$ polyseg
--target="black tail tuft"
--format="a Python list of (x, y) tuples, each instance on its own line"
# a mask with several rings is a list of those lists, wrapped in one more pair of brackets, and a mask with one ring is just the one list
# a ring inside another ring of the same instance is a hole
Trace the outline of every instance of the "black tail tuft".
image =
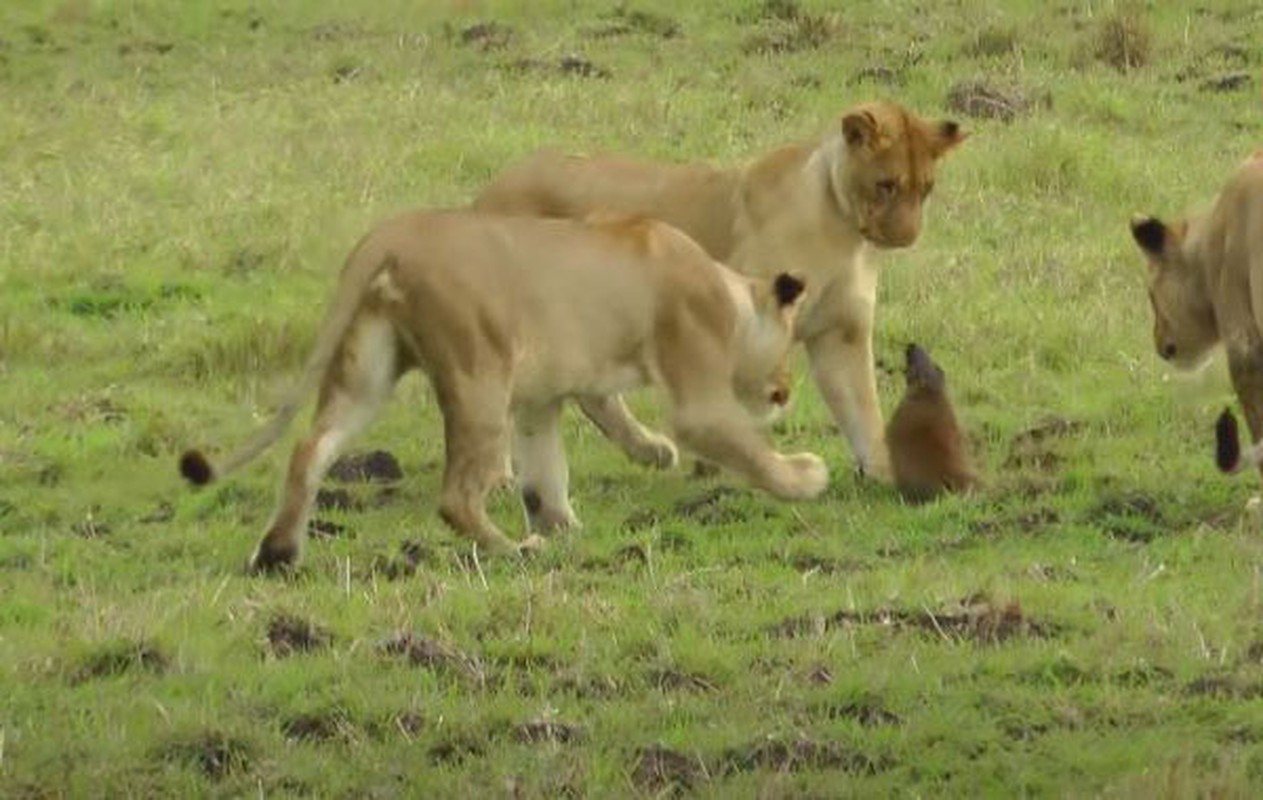
[(1216, 422), (1216, 462), (1219, 469), (1224, 472), (1231, 472), (1237, 467), (1241, 454), (1238, 427), (1236, 419), (1230, 409), (1225, 408)]
[(196, 450), (191, 450), (186, 452), (181, 456), (179, 466), (180, 472), (192, 485), (199, 486), (208, 484), (214, 477), (212, 466), (201, 452)]

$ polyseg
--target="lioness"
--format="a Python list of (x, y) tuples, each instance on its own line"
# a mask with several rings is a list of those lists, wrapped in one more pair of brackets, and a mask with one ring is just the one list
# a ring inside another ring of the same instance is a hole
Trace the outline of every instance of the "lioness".
[(670, 400), (674, 430), (683, 445), (782, 499), (810, 498), (823, 491), (829, 477), (823, 461), (811, 453), (783, 456), (769, 447), (751, 417), (787, 400), (781, 379), (803, 283), (786, 273), (767, 280), (748, 279), (716, 262), (688, 237), (665, 223), (644, 219), (545, 220), (460, 212), (414, 212), (389, 220), (370, 232), (349, 255), (299, 385), (265, 428), (216, 469), (196, 450), (182, 456), (180, 470), (194, 484), (206, 483), (245, 464), (281, 436), (316, 383), (319, 391), (313, 430), (293, 451), (277, 510), (250, 563), (257, 570), (292, 564), (298, 557), (318, 483), (346, 441), (371, 421), (402, 374), (416, 367), (428, 373), (444, 418), (446, 459), (439, 514), (452, 528), (493, 552), (518, 550), (485, 513), (485, 495), (505, 477), (512, 416), (513, 462), (533, 529), (550, 530), (576, 522), (568, 497), (568, 471), (560, 434), (561, 403), (576, 396), (606, 430), (616, 430), (626, 415), (615, 393), (649, 382), (663, 385)]
[(1131, 234), (1148, 259), (1148, 292), (1154, 316), (1153, 342), (1160, 357), (1186, 370), (1203, 362), (1212, 348), (1222, 340), (1227, 353), (1229, 372), (1254, 443), (1263, 435), (1263, 150), (1242, 164), (1221, 189), (1209, 213), (1167, 224), (1155, 217), (1133, 218)]
[(886, 480), (891, 475), (876, 387), (872, 341), (878, 270), (864, 259), (870, 244), (880, 248), (907, 247), (917, 239), (922, 223), (922, 205), (933, 189), (937, 161), (967, 136), (954, 121), (928, 122), (895, 103), (874, 101), (844, 112), (837, 127), (819, 141), (784, 146), (740, 168), (660, 164), (610, 157), (580, 157), (542, 150), (499, 175), (473, 203), (476, 209), (538, 216), (579, 217), (601, 207), (670, 221), (695, 239), (713, 256), (746, 275), (771, 277), (771, 270), (783, 267), (807, 278), (808, 294), (796, 324), (795, 337), (806, 344), (812, 376), (851, 447), (861, 470)]

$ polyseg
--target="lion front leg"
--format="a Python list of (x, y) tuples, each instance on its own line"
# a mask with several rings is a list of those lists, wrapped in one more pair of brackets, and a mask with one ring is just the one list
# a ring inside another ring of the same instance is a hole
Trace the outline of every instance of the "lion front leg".
[(892, 481), (889, 453), (886, 445), (884, 422), (877, 393), (870, 317), (859, 324), (835, 326), (818, 334), (806, 342), (812, 376), (836, 423), (848, 440), (859, 469), (864, 473), (884, 482)]
[(678, 464), (678, 450), (670, 438), (647, 427), (637, 419), (627, 407), (621, 395), (583, 395), (576, 400), (584, 413), (598, 428), (604, 436), (619, 446), (631, 461), (644, 465), (661, 469), (670, 469)]
[(772, 449), (756, 425), (734, 399), (704, 403), (682, 402), (676, 405), (673, 416), (675, 429), (681, 443), (699, 456), (740, 475), (754, 485), (778, 498), (786, 500), (812, 499), (827, 488), (829, 473), (821, 457), (811, 453), (784, 455)]
[[(1227, 349), (1229, 371), (1233, 386), (1240, 402), (1250, 435), (1250, 444), (1257, 444), (1263, 435), (1263, 342), (1258, 335), (1250, 335), (1242, 341), (1230, 342)], [(1263, 465), (1260, 465), (1260, 472), (1263, 477)]]

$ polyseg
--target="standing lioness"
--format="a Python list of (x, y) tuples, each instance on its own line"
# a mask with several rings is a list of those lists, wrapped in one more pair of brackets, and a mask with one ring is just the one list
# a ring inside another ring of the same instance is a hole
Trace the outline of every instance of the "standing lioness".
[[(513, 462), (533, 527), (551, 529), (573, 524), (559, 416), (564, 398), (575, 397), (617, 439), (626, 423), (616, 393), (649, 382), (663, 385), (670, 399), (674, 429), (682, 444), (780, 498), (809, 498), (824, 490), (828, 475), (822, 460), (809, 452), (783, 457), (768, 446), (752, 418), (788, 400), (782, 380), (793, 315), (804, 284), (785, 273), (761, 282), (744, 277), (716, 262), (686, 236), (663, 222), (616, 217), (584, 222), (503, 217), (465, 212), (416, 212), (387, 221), (368, 234), (350, 254), (300, 384), (267, 427), (216, 470), (195, 450), (181, 458), (181, 472), (194, 483), (203, 484), (248, 462), (279, 437), (316, 383), (320, 383), (313, 432), (295, 447), (277, 511), (251, 562), (257, 570), (289, 564), (298, 557), (318, 483), (347, 440), (371, 421), (402, 374), (415, 367), (428, 373), (444, 418), (446, 460), (439, 514), (455, 529), (492, 551), (517, 549), (485, 513), (485, 495), (504, 478), (511, 428)], [(674, 460), (674, 447), (661, 438), (663, 460)]]
[(1225, 346), (1231, 379), (1243, 409), (1253, 443), (1263, 437), (1263, 150), (1242, 164), (1221, 189), (1209, 213), (1166, 224), (1154, 216), (1131, 221), (1132, 235), (1148, 259), (1148, 292), (1154, 316), (1153, 342), (1159, 356), (1181, 368), (1191, 368), (1203, 362), (1213, 347), (1222, 341)]
[(500, 174), (475, 201), (475, 209), (553, 217), (580, 217), (601, 208), (651, 216), (674, 224), (695, 239), (715, 258), (748, 275), (770, 277), (772, 269), (787, 269), (806, 276), (809, 292), (796, 324), (796, 338), (806, 344), (813, 377), (863, 471), (888, 480), (889, 462), (876, 387), (872, 341), (878, 272), (864, 258), (869, 245), (892, 249), (912, 244), (920, 233), (923, 203), (933, 189), (936, 161), (966, 137), (954, 121), (928, 122), (893, 102), (874, 102), (851, 108), (824, 140), (784, 146), (740, 168), (720, 169), (702, 165), (668, 165), (617, 158), (589, 158), (542, 151)]

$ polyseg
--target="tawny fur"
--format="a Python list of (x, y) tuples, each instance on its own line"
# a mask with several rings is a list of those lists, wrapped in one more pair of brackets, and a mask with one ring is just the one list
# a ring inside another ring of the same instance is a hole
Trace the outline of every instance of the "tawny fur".
[[(1153, 338), (1157, 354), (1184, 370), (1203, 364), (1216, 344), (1224, 344), (1233, 386), (1241, 403), (1252, 443), (1263, 437), (1263, 159), (1256, 154), (1240, 165), (1221, 189), (1209, 212), (1168, 224), (1155, 217), (1138, 217), (1131, 222), (1132, 236), (1148, 260), (1147, 285), (1154, 318)], [(1256, 452), (1257, 448), (1247, 448), (1246, 454)]]
[(181, 458), (181, 472), (198, 484), (229, 474), (277, 440), (312, 390), (319, 386), (313, 431), (294, 447), (277, 510), (251, 562), (256, 570), (290, 565), (298, 558), (319, 481), (342, 447), (374, 418), (402, 374), (416, 367), (428, 374), (443, 415), (446, 458), (439, 513), (452, 528), (492, 552), (518, 549), (485, 514), (487, 492), (505, 480), (509, 451), (533, 529), (544, 532), (576, 524), (568, 493), (568, 469), (560, 436), (561, 402), (573, 397), (606, 432), (647, 463), (666, 467), (676, 462), (675, 444), (631, 421), (616, 393), (651, 382), (666, 392), (673, 428), (681, 444), (782, 499), (810, 498), (825, 489), (828, 470), (813, 454), (780, 455), (769, 446), (753, 420), (785, 398), (785, 363), (802, 282), (786, 274), (756, 282), (710, 259), (691, 239), (663, 222), (607, 216), (587, 222), (503, 217), (469, 212), (414, 212), (384, 222), (363, 239), (348, 257), (301, 382), (266, 427), (218, 467), (194, 450)]
[(870, 247), (891, 248), (910, 246), (921, 232), (923, 202), (932, 189), (938, 160), (966, 137), (953, 121), (928, 122), (895, 103), (877, 102), (854, 106), (821, 140), (782, 147), (737, 168), (652, 163), (617, 157), (579, 157), (545, 149), (503, 172), (476, 198), (475, 209), (554, 217), (579, 217), (602, 207), (670, 221), (694, 238), (714, 257), (751, 276), (768, 277), (783, 269), (805, 276), (809, 291), (796, 327), (796, 337), (806, 345), (813, 378), (864, 472), (889, 480), (889, 462), (875, 380), (872, 340), (878, 274), (865, 258)]
[(964, 492), (977, 487), (979, 480), (971, 464), (967, 443), (947, 391), (945, 375), (923, 349), (914, 344), (908, 346), (906, 356), (906, 392), (890, 421), (887, 433), (895, 484), (902, 496), (911, 502), (925, 502), (944, 492)]

